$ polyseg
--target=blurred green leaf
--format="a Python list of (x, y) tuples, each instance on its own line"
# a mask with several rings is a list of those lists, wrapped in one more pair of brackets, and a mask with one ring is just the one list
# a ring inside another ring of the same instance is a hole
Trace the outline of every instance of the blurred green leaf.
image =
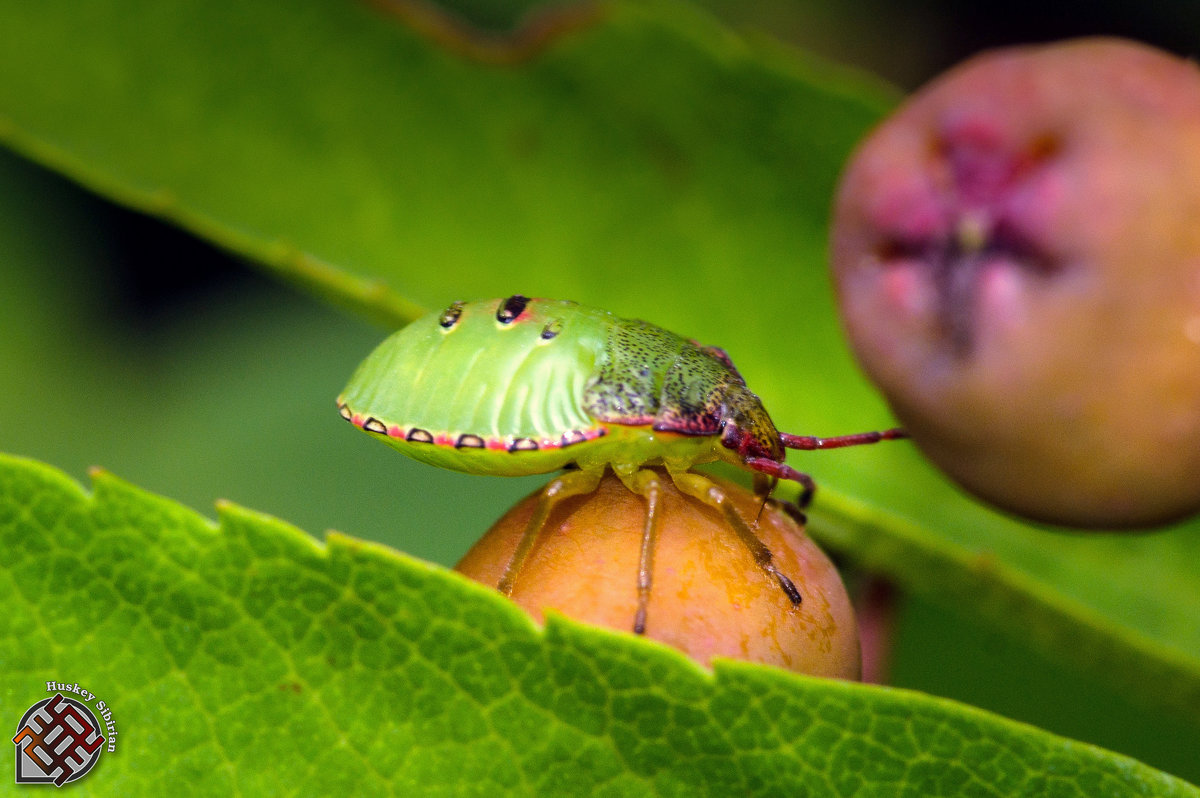
[[(627, 635), (616, 635), (555, 618), (542, 633), (510, 602), (472, 582), (375, 545), (336, 536), (323, 548), (291, 526), (231, 505), (222, 506), (217, 527), (183, 508), (98, 472), (91, 497), (61, 473), (31, 461), (3, 456), (0, 460), (0, 546), (8, 555), (0, 602), (26, 611), (0, 614), (0, 716), (14, 718), (42, 697), (46, 681), (78, 683), (108, 705), (117, 721), (117, 746), (77, 788), (89, 794), (530, 794), (829, 794), (922, 795), (1197, 796), (1200, 790), (1135, 761), (944, 700), (914, 693), (797, 676), (757, 665), (721, 663), (711, 676), (674, 651)], [(7, 757), (0, 778), (13, 782)]]
[[(168, 218), (371, 317), (396, 321), (449, 300), (520, 293), (571, 298), (656, 322), (728, 350), (784, 430), (830, 435), (887, 425), (886, 409), (858, 374), (841, 340), (824, 263), (826, 212), (839, 167), (855, 141), (896, 98), (877, 83), (762, 40), (735, 36), (683, 4), (618, 2), (602, 4), (592, 24), (566, 30), (531, 60), (506, 66), (477, 63), (418, 34), (383, 1), (373, 7), (329, 0), (286, 9), (263, 3), (159, 4), (122, 0), (35, 5), (8, 0), (0, 12), (0, 137), (12, 147), (121, 202)], [(814, 513), (813, 535), (915, 589), (966, 603), (1016, 634), (1129, 688), (1200, 718), (1200, 541), (1196, 522), (1144, 537), (1070, 535), (1042, 530), (1000, 516), (961, 496), (905, 445), (794, 457), (824, 485)]]
[[(174, 270), (176, 259), (189, 257), (186, 233), (151, 245), (137, 236), (155, 232), (150, 220), (130, 226), (125, 214), (50, 173), (0, 149), (0, 448), (50, 462), (77, 477), (98, 464), (199, 509), (219, 498), (268, 507), (313, 530), (337, 528), (381, 541), (427, 559), (451, 565), (509, 505), (541, 483), (543, 478), (479, 479), (423, 466), (349, 432), (332, 403), (362, 353), (378, 342), (378, 330), (245, 269), (201, 293), (175, 293), (150, 316), (129, 307), (136, 287), (123, 260), (140, 257)], [(395, 524), (397, 517), (422, 521), (409, 526)]]

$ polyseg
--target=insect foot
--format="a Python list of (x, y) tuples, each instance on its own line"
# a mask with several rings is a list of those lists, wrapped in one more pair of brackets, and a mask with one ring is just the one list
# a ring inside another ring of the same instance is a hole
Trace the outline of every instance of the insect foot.
[[(768, 503), (754, 531), (770, 553), (775, 571), (768, 572), (723, 511), (681, 491), (667, 473), (655, 468), (636, 482), (653, 487), (640, 496), (608, 472), (594, 492), (566, 497), (553, 507), (509, 587), (509, 596), (539, 621), (549, 607), (577, 620), (629, 632), (639, 622), (646, 636), (675, 647), (704, 665), (715, 655), (764, 662), (808, 674), (857, 680), (861, 667), (857, 627), (850, 601), (837, 570), (791, 517), (774, 503)], [(486, 585), (497, 586), (510, 566), (545, 492), (541, 489), (514, 506), (457, 564), (458, 571)], [(762, 505), (761, 498), (732, 483), (712, 478), (723, 498), (742, 518), (753, 519)], [(772, 573), (787, 574), (802, 602), (790, 598)], [(650, 496), (655, 507), (654, 535), (647, 536)]]
[(1003, 49), (976, 56), (917, 92), (861, 145), (842, 178), (833, 215), (831, 258), (845, 328), (861, 364), (882, 391), (919, 448), (961, 485), (1003, 509), (1045, 521), (1084, 527), (1145, 527), (1200, 510), (1200, 160), (1200, 70), (1194, 61), (1119, 39), (1084, 39), (1047, 45)]

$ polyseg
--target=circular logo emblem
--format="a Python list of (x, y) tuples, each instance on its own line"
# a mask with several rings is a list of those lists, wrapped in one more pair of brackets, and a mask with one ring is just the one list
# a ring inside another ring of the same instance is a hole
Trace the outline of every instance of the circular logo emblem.
[(16, 783), (64, 785), (82, 778), (91, 770), (100, 757), (106, 738), (100, 734), (101, 725), (91, 710), (84, 703), (58, 694), (36, 703), (22, 716), (13, 739), (16, 750)]

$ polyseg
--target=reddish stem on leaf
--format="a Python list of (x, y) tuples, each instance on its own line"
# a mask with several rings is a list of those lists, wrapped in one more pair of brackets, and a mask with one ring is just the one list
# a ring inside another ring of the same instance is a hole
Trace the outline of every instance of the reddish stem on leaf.
[(884, 684), (889, 682), (892, 652), (894, 647), (897, 620), (899, 592), (894, 583), (882, 576), (870, 575), (864, 580), (857, 602), (857, 612), (862, 658), (862, 679), (863, 683)]

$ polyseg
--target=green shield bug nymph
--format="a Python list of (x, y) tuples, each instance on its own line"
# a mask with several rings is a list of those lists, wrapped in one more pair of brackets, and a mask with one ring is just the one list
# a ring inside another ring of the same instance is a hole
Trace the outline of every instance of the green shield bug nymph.
[(634, 632), (644, 632), (659, 501), (659, 475), (646, 466), (663, 466), (679, 489), (722, 512), (763, 570), (776, 580), (795, 606), (802, 598), (790, 579), (776, 569), (771, 553), (714, 482), (690, 469), (695, 465), (722, 460), (753, 471), (767, 487), (782, 478), (802, 485), (801, 506), (812, 497), (813, 481), (784, 463), (786, 449), (826, 449), (904, 437), (901, 429), (825, 438), (780, 433), (723, 350), (701, 345), (656, 326), (567, 301), (514, 297), (453, 304), (443, 311), (421, 318), (389, 337), (359, 367), (336, 403), (344, 419), (417, 460), (469, 473), (499, 475), (529, 475), (570, 468), (543, 489), (541, 500), (500, 580), (499, 589), (508, 595), (553, 506), (565, 497), (592, 492), (607, 468), (647, 501)]

